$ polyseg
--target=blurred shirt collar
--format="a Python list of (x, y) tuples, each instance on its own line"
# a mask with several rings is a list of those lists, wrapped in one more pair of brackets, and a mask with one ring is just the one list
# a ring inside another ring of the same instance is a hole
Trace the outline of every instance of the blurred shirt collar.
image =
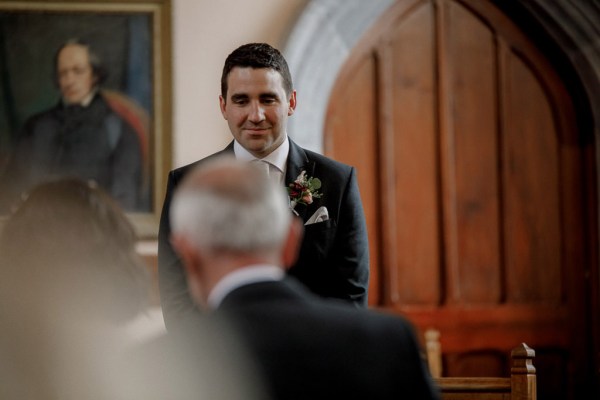
[(67, 102), (63, 97), (63, 103), (66, 107), (67, 106), (79, 105), (83, 107), (88, 107), (91, 103), (94, 97), (98, 91), (98, 88), (94, 88), (81, 102), (77, 103), (71, 103)]
[(213, 288), (208, 297), (208, 308), (213, 309), (218, 308), (222, 301), (230, 292), (239, 287), (258, 282), (273, 281), (277, 281), (283, 279), (284, 275), (283, 269), (273, 265), (259, 264), (245, 267), (237, 270), (228, 274), (219, 281)]

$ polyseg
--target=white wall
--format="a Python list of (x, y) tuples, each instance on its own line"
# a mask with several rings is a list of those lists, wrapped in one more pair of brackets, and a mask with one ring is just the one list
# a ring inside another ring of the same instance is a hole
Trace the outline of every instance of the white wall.
[(227, 55), (241, 44), (252, 42), (266, 42), (282, 50), (288, 35), (300, 13), (309, 0), (172, 0), (173, 12), (172, 28), (173, 34), (173, 129), (172, 133), (173, 167), (177, 167), (196, 160), (223, 148), (232, 138), (225, 121), (220, 114), (218, 99), (222, 66)]

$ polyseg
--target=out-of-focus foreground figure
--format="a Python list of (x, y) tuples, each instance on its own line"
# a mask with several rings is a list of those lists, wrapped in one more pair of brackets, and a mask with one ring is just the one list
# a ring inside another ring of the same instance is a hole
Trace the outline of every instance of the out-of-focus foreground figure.
[[(77, 179), (64, 179), (38, 185), (28, 195), (4, 225), (0, 239), (0, 393), (0, 399), (80, 400), (85, 399), (195, 399), (210, 398), (216, 385), (203, 378), (215, 379), (215, 375), (229, 376), (221, 368), (208, 374), (206, 365), (214, 359), (207, 351), (195, 358), (181, 359), (140, 341), (140, 334), (129, 329), (147, 307), (150, 290), (147, 268), (135, 250), (136, 238), (133, 227), (117, 203), (101, 188)], [(229, 391), (237, 391), (234, 382), (225, 382), (233, 388)], [(198, 345), (203, 342), (199, 330)]]
[(135, 250), (136, 237), (133, 228), (119, 207), (103, 190), (78, 179), (65, 179), (43, 184), (33, 189), (7, 221), (0, 237), (0, 316), (3, 328), (0, 333), (1, 375), (0, 398), (26, 399), (35, 398), (46, 399), (97, 398), (111, 394), (107, 379), (121, 349), (128, 345), (126, 326), (146, 307), (149, 284), (147, 269)]
[(294, 265), (301, 242), (303, 227), (302, 221), (292, 214), (284, 188), (247, 163), (227, 156), (204, 163), (189, 173), (176, 191), (171, 206), (172, 243), (180, 254), (186, 273), (190, 293), (202, 311), (195, 312), (196, 318), (203, 317), (210, 323), (229, 323), (262, 374), (273, 399), (437, 399), (439, 394), (421, 357), (417, 338), (410, 322), (397, 316), (351, 307), (341, 299), (325, 299), (311, 292), (295, 278), (284, 273), (286, 267)]

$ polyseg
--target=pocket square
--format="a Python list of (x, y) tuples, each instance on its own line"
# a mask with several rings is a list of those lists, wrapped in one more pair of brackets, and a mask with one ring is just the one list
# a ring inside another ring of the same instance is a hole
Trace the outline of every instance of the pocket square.
[(329, 219), (328, 211), (326, 207), (322, 206), (306, 221), (305, 225), (308, 225), (316, 223), (325, 221)]

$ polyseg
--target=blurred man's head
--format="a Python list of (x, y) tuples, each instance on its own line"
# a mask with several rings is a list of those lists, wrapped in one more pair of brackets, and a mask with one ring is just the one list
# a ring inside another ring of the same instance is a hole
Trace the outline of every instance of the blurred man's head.
[(236, 269), (253, 264), (271, 264), (283, 267), (290, 266), (295, 260), (301, 233), (301, 225), (293, 218), (289, 208), (289, 201), (284, 189), (271, 181), (261, 172), (248, 164), (226, 157), (204, 164), (190, 174), (176, 192), (171, 207), (171, 220), (174, 246), (181, 255), (188, 274), (188, 283), (195, 300), (203, 303), (209, 289), (223, 276)]

